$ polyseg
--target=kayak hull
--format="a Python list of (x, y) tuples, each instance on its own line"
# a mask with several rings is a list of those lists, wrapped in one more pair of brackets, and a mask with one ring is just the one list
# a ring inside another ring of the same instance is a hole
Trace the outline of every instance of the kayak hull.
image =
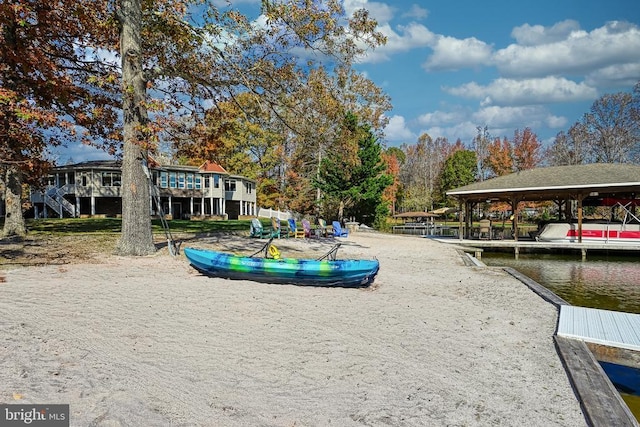
[(241, 256), (216, 251), (191, 248), (185, 248), (184, 252), (191, 265), (205, 275), (238, 280), (248, 280), (268, 283), (316, 286), (355, 287), (366, 287), (372, 284), (379, 269), (379, 262), (375, 260), (320, 260), (287, 258), (275, 260), (275, 259)]

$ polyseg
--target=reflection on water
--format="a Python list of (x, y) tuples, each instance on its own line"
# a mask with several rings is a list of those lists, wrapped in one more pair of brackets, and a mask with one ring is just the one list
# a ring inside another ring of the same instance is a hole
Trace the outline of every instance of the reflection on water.
[[(577, 306), (612, 310), (640, 314), (640, 261), (633, 257), (589, 256), (586, 262), (569, 255), (520, 254), (517, 261), (512, 254), (483, 252), (482, 261), (487, 265), (511, 267), (529, 277), (553, 292), (571, 304)], [(640, 421), (640, 397), (635, 390), (632, 394), (625, 386), (617, 389), (636, 418)], [(632, 369), (609, 364), (609, 371), (616, 369), (615, 375), (630, 375)], [(606, 373), (616, 382), (610, 371)]]
[(512, 254), (484, 252), (482, 260), (485, 264), (495, 266), (506, 266), (511, 267), (533, 279), (573, 305), (584, 307), (605, 309), (640, 314), (640, 261), (633, 257), (624, 257), (596, 256), (589, 254), (588, 259), (584, 261), (571, 255), (520, 254), (517, 261)]

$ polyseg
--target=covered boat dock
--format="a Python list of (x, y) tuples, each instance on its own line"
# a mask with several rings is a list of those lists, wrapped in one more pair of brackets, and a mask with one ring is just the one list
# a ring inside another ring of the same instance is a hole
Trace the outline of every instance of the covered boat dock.
[(461, 213), (459, 217), (458, 234), (460, 240), (471, 239), (472, 219), (473, 209), (480, 203), (505, 202), (509, 204), (513, 213), (513, 240), (518, 242), (518, 216), (522, 202), (554, 201), (559, 206), (559, 215), (568, 219), (570, 215), (570, 202), (575, 201), (577, 208), (577, 243), (582, 243), (583, 206), (586, 200), (597, 201), (604, 198), (617, 199), (635, 199), (640, 190), (640, 166), (628, 164), (593, 163), (595, 164), (544, 167), (521, 171), (475, 183), (448, 191), (447, 195), (454, 197), (458, 200)]

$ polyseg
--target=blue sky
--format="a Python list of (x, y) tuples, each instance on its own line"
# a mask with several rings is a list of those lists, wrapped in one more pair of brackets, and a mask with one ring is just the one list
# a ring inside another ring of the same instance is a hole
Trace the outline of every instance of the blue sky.
[(640, 0), (570, 0), (504, 1), (500, 0), (414, 1), (407, 0), (380, 2), (361, 0), (345, 0), (346, 9), (366, 7), (377, 20), (379, 28), (388, 38), (388, 44), (371, 54), (357, 67), (391, 96), (394, 109), (389, 113), (390, 123), (386, 130), (387, 146), (396, 146), (403, 142), (414, 143), (424, 131), (433, 138), (444, 136), (453, 142), (459, 138), (467, 144), (477, 134), (476, 126), (488, 126), (491, 135), (512, 138), (515, 129), (531, 128), (543, 143), (549, 143), (559, 131), (566, 130), (590, 109), (591, 103), (604, 94), (631, 90), (640, 77)]
[[(390, 0), (386, 2), (363, 0), (343, 0), (346, 13), (365, 7), (378, 22), (378, 29), (388, 37), (388, 44), (371, 52), (356, 65), (357, 70), (365, 74), (392, 97), (393, 110), (388, 113), (389, 124), (385, 131), (387, 146), (398, 146), (403, 143), (413, 144), (426, 131), (432, 138), (445, 137), (454, 142), (459, 138), (468, 145), (476, 134), (476, 126), (487, 126), (492, 137), (512, 137), (515, 130), (530, 127), (544, 144), (550, 143), (558, 132), (565, 131), (588, 111), (592, 103), (603, 94), (631, 90), (640, 77), (640, 0), (634, 0), (477, 0), (433, 1)], [(70, 156), (75, 161), (106, 157), (90, 147), (69, 147), (60, 157), (61, 162)], [(257, 10), (260, 0), (231, 0), (232, 4), (242, 10)], [(227, 0), (219, 0), (221, 5), (227, 4)]]

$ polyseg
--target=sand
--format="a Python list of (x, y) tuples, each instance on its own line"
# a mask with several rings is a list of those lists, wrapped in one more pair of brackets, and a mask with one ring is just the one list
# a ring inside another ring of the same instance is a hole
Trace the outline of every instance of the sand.
[[(70, 403), (71, 426), (489, 426), (577, 426), (586, 424), (552, 340), (558, 312), (520, 282), (498, 269), (465, 266), (456, 249), (428, 239), (358, 232), (343, 241), (339, 258), (378, 258), (382, 267), (373, 287), (366, 289), (321, 288), (236, 281), (204, 277), (191, 267), (183, 256), (172, 258), (164, 250), (151, 257), (129, 258), (110, 256), (90, 263), (21, 268), (0, 271), (0, 403)], [(264, 243), (235, 235), (193, 240), (183, 246), (209, 247), (247, 253)], [(329, 241), (287, 240), (277, 242), (282, 254), (296, 256), (323, 253), (332, 247)]]

